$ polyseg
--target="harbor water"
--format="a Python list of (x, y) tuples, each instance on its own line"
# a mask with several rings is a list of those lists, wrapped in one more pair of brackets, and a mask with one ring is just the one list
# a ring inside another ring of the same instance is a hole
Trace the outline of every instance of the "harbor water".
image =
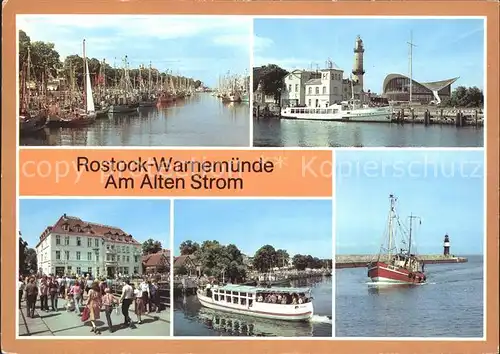
[(309, 279), (291, 282), (293, 287), (310, 287), (312, 291), (314, 310), (314, 314), (311, 322), (291, 322), (258, 318), (250, 316), (240, 315), (208, 309), (201, 306), (195, 295), (177, 297), (174, 302), (174, 336), (261, 336), (270, 337), (274, 336), (283, 337), (332, 337), (332, 277), (323, 277), (315, 279)]
[(368, 284), (367, 268), (336, 269), (336, 313), (335, 332), (338, 337), (483, 337), (483, 306), (484, 302), (483, 256), (468, 256), (469, 263), (458, 263), (426, 265), (427, 284), (412, 286), (399, 286), (395, 285), (375, 286)]
[(253, 134), (254, 146), (259, 147), (484, 147), (484, 129), (473, 127), (460, 127), (440, 125), (407, 124), (369, 123), (314, 121), (268, 118), (254, 119)]
[(78, 128), (46, 128), (35, 135), (20, 138), (20, 146), (39, 146), (43, 145), (56, 146), (199, 146), (249, 146), (250, 123), (248, 103), (225, 103), (208, 93), (197, 93), (190, 97), (163, 108), (149, 107), (139, 108), (137, 112), (123, 115), (114, 114), (107, 117), (97, 119), (92, 125)]

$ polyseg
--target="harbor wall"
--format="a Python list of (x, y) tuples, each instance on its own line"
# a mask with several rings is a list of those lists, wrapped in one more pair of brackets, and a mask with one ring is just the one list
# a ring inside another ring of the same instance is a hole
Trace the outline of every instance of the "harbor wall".
[[(369, 263), (378, 257), (375, 255), (337, 255), (335, 261), (335, 268), (338, 269), (351, 268), (366, 267), (368, 263)], [(464, 257), (449, 256), (439, 255), (422, 255), (418, 257), (426, 264), (435, 264), (458, 263), (463, 263), (468, 262), (468, 259)], [(384, 261), (388, 260), (388, 256), (381, 256), (380, 260)]]

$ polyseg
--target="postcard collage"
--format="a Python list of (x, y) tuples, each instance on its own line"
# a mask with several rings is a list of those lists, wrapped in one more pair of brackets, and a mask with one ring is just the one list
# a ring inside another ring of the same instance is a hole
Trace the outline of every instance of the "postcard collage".
[[(17, 214), (18, 250), (16, 338), (86, 339), (205, 338), (243, 339), (267, 337), (293, 339), (447, 338), (480, 340), (485, 337), (485, 160), (486, 18), (478, 17), (342, 17), (191, 15), (16, 15), (19, 87), (18, 160), (35, 159), (40, 163), (20, 163)], [(49, 152), (75, 164), (42, 163)], [(42, 178), (56, 174), (56, 183)], [(151, 170), (167, 172), (152, 177)]]

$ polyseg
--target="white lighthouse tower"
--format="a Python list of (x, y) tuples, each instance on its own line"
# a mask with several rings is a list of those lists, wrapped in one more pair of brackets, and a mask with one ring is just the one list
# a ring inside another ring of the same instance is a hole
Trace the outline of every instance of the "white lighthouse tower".
[(448, 234), (446, 234), (444, 238), (443, 249), (443, 254), (445, 257), (449, 257), (450, 255), (450, 242)]
[(364, 92), (364, 88), (363, 77), (365, 73), (363, 63), (364, 47), (363, 42), (359, 35), (358, 35), (355, 42), (354, 51), (354, 61), (352, 73), (353, 74), (352, 79), (354, 84), (353, 86), (354, 96), (360, 98), (360, 93)]

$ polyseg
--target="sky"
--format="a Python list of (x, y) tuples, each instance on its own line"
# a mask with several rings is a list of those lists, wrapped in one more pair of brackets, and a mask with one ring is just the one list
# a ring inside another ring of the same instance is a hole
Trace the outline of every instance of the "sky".
[(19, 226), (23, 239), (28, 242), (28, 247), (35, 247), (40, 236), (47, 226), (53, 226), (63, 214), (80, 218), (85, 221), (103, 224), (120, 228), (125, 232), (132, 235), (136, 240), (142, 243), (150, 238), (161, 242), (164, 248), (170, 248), (170, 200), (91, 199), (19, 199)]
[(174, 206), (175, 223), (174, 228), (174, 254), (179, 256), (179, 246), (183, 241), (190, 240), (200, 243), (207, 240), (216, 240), (225, 245), (234, 244), (245, 254), (252, 257), (259, 248), (267, 244), (271, 245), (276, 249), (286, 249), (291, 257), (296, 254), (306, 254), (323, 259), (331, 259), (333, 250), (332, 239), (332, 202), (328, 200), (273, 200), (269, 199), (255, 200), (217, 200), (176, 200)]
[(32, 41), (53, 42), (57, 51), (64, 57), (74, 54), (82, 55), (82, 40), (86, 39), (87, 56), (106, 60), (111, 66), (120, 64), (126, 54), (131, 67), (137, 67), (142, 64), (148, 67), (150, 60), (153, 66), (163, 71), (171, 69), (174, 73), (200, 80), (209, 86), (215, 86), (220, 75), (229, 72), (243, 74), (248, 73), (250, 59), (251, 18), (213, 16), (143, 15), (17, 15), (17, 28), (26, 32)]
[(482, 89), (484, 85), (484, 28), (483, 19), (359, 19), (257, 19), (254, 23), (254, 66), (276, 64), (288, 70), (301, 69), (319, 68), (324, 68), (328, 59), (344, 71), (344, 77), (348, 78), (351, 74), (354, 58), (353, 49), (357, 35), (360, 35), (365, 47), (364, 58), (364, 90), (381, 93), (384, 78), (391, 73), (397, 73), (409, 76), (409, 42), (411, 37), (413, 43), (412, 78), (418, 82), (436, 81), (460, 77), (453, 87), (462, 86), (476, 86)]
[(336, 151), (336, 254), (377, 254), (385, 233), (389, 208), (389, 195), (393, 194), (398, 198), (397, 207), (401, 220), (408, 225), (408, 216), (412, 214), (421, 217), (421, 225), (415, 221), (414, 250), (419, 254), (442, 254), (444, 237), (447, 232), (450, 237), (451, 253), (457, 255), (483, 254), (484, 230), (484, 155), (482, 151), (462, 150), (433, 151), (419, 150), (408, 151), (393, 149), (389, 152), (379, 151)]

